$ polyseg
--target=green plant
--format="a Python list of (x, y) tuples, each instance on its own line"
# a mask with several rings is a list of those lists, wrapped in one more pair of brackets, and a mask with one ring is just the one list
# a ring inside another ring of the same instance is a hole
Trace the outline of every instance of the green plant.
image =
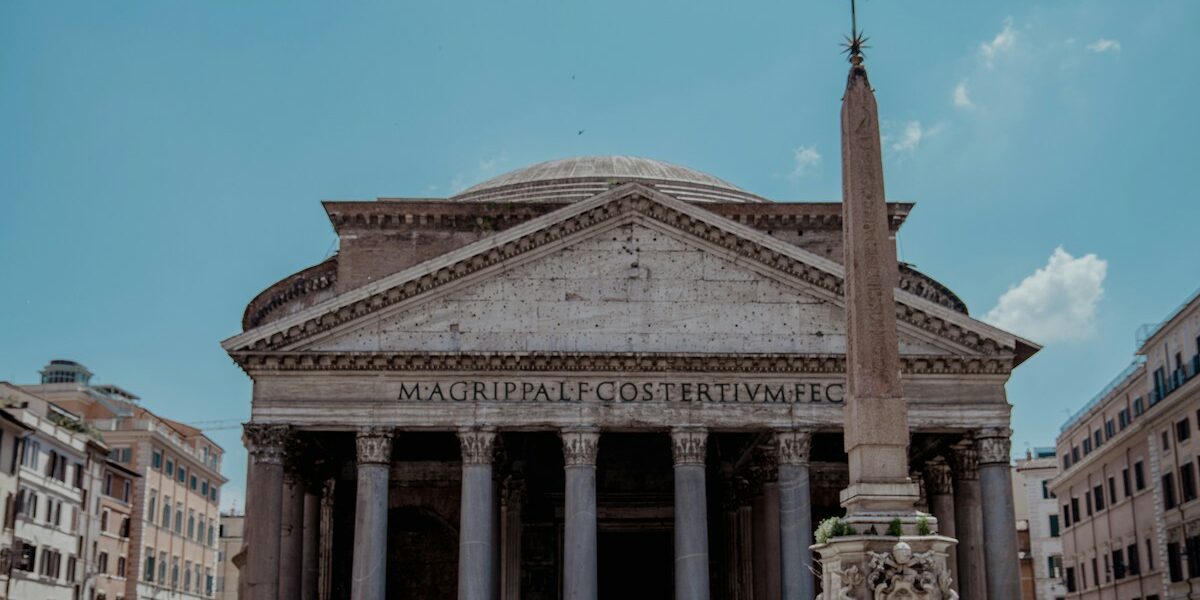
[(929, 520), (927, 516), (921, 515), (917, 520), (917, 530), (919, 535), (926, 536), (932, 534), (932, 530), (929, 524)]
[(840, 517), (831, 517), (822, 521), (815, 532), (815, 538), (818, 544), (824, 544), (832, 538), (855, 535), (858, 533), (852, 526), (846, 523)]
[(898, 518), (894, 518), (889, 524), (887, 530), (887, 535), (895, 537), (901, 537), (903, 534), (902, 521)]

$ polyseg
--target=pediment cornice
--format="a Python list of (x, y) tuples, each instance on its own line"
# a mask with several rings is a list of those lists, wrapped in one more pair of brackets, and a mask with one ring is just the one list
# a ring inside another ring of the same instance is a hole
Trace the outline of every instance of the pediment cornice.
[[(840, 375), (845, 373), (844, 355), (822, 354), (710, 354), (529, 352), (511, 353), (471, 352), (299, 352), (246, 351), (232, 353), (239, 363), (248, 373), (312, 371), (456, 372), (697, 373), (814, 374)], [(907, 375), (1006, 375), (1011, 373), (1012, 355), (972, 357), (939, 355), (906, 355), (901, 357), (902, 372)]]
[[(473, 275), (509, 263), (523, 255), (627, 215), (636, 214), (720, 248), (742, 260), (751, 261), (787, 277), (836, 303), (842, 303), (843, 266), (753, 229), (644, 186), (632, 182), (611, 189), (588, 200), (574, 204), (331, 299), (292, 316), (247, 331), (226, 340), (222, 346), (236, 358), (251, 353), (296, 349), (300, 343)], [(1037, 349), (1036, 345), (913, 294), (896, 289), (896, 316), (901, 326), (951, 344), (965, 354), (983, 356), (1007, 356), (1016, 364)]]

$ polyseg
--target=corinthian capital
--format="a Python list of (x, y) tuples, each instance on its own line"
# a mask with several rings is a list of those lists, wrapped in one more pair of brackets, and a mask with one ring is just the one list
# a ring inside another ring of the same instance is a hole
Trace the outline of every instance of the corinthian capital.
[(776, 448), (779, 465), (787, 465), (808, 466), (813, 434), (809, 431), (792, 429), (779, 431), (775, 433)]
[(931, 496), (936, 495), (947, 495), (952, 493), (952, 477), (950, 467), (943, 458), (938, 457), (927, 462), (925, 466), (924, 476), (927, 495)]
[(1004, 463), (1008, 465), (1011, 461), (1011, 429), (1004, 427), (999, 428), (988, 428), (977, 430), (975, 434), (976, 446), (979, 463), (984, 464)]
[(973, 439), (967, 438), (951, 446), (950, 451), (947, 455), (946, 459), (952, 471), (953, 477), (960, 480), (978, 480), (978, 455)]
[(244, 423), (243, 428), (243, 442), (254, 462), (259, 464), (282, 465), (286, 446), (291, 433), (289, 425), (254, 423)]
[(495, 428), (463, 428), (458, 431), (458, 436), (460, 441), (462, 460), (464, 464), (491, 464), (494, 460), (496, 433)]
[(674, 462), (674, 466), (697, 465), (705, 465), (706, 451), (707, 430), (702, 428), (678, 428), (671, 431)]
[(564, 466), (596, 466), (598, 450), (599, 431), (593, 428), (576, 428), (563, 430), (560, 434), (563, 443), (564, 461)]
[(392, 441), (395, 431), (389, 427), (367, 427), (359, 430), (356, 437), (357, 459), (358, 464), (390, 464), (391, 458)]

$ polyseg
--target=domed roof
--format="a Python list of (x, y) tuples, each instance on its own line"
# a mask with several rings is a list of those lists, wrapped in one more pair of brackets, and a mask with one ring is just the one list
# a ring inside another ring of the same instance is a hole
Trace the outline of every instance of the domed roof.
[(759, 203), (768, 201), (713, 176), (685, 167), (661, 161), (627, 156), (594, 156), (571, 158), (549, 161), (522, 168), (491, 179), (467, 189), (450, 199), (467, 202), (566, 202), (583, 200), (621, 183), (636, 182), (652, 186), (665, 193), (686, 201), (707, 202)]

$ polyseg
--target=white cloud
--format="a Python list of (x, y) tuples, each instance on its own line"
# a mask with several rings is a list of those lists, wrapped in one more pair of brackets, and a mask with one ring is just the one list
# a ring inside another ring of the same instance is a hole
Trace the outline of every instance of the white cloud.
[(953, 91), (953, 101), (955, 106), (961, 108), (973, 108), (974, 104), (970, 97), (966, 79), (957, 84)]
[(1086, 49), (1094, 53), (1115, 52), (1119, 52), (1121, 49), (1120, 41), (1103, 38), (1101, 38), (1086, 46)]
[(891, 150), (900, 154), (908, 154), (915, 151), (923, 141), (941, 132), (944, 127), (944, 123), (939, 123), (927, 129), (917, 120), (907, 122), (903, 131), (898, 138), (889, 135), (885, 137), (885, 143), (891, 142)]
[(1011, 16), (1005, 20), (1003, 28), (993, 39), (992, 41), (981, 44), (980, 49), (986, 63), (990, 68), (997, 56), (1012, 49), (1016, 41), (1016, 33), (1013, 27), (1013, 22)]
[(822, 155), (816, 150), (815, 146), (802, 146), (794, 149), (793, 160), (793, 166), (788, 175), (791, 180), (799, 179), (812, 174), (819, 168), (822, 162)]
[(1004, 293), (993, 308), (982, 319), (996, 326), (1028, 337), (1039, 342), (1072, 341), (1084, 340), (1094, 335), (1098, 303), (1103, 295), (1103, 286), (1107, 271), (1107, 262), (1091, 253), (1075, 259), (1060, 246), (1054, 250), (1046, 265)]

